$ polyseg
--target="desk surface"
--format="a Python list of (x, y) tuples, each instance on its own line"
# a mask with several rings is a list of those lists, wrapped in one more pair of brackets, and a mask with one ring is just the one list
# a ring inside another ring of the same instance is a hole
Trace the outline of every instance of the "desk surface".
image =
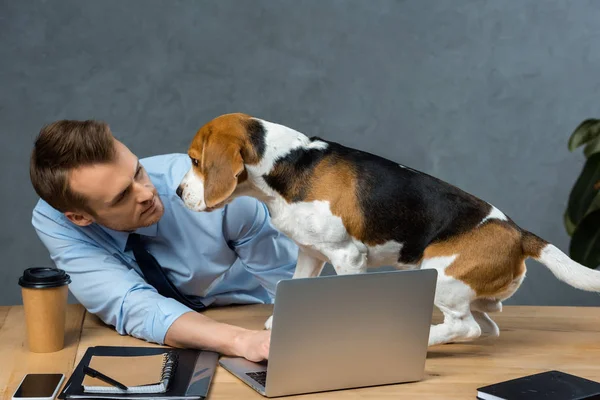
[[(419, 382), (304, 395), (304, 399), (375, 399), (388, 398), (401, 399), (436, 398), (455, 399), (475, 398), (477, 387), (549, 369), (558, 369), (593, 380), (600, 381), (600, 308), (558, 307), (527, 307), (507, 306), (502, 313), (493, 315), (501, 330), (500, 339), (482, 339), (472, 343), (443, 345), (430, 348), (427, 358), (425, 379)], [(0, 394), (2, 399), (9, 399), (25, 373), (44, 372), (63, 372), (67, 378), (88, 347), (96, 345), (147, 346), (152, 344), (127, 336), (121, 336), (94, 316), (89, 314), (79, 305), (68, 305), (66, 347), (57, 353), (37, 354), (28, 352), (25, 336), (25, 320), (22, 306), (0, 307)], [(261, 329), (264, 321), (271, 313), (271, 306), (253, 305), (208, 310), (205, 314), (217, 320), (249, 328)], [(262, 397), (219, 366), (211, 388), (210, 399), (262, 399)], [(435, 324), (442, 320), (438, 313), (433, 315)], [(285, 398), (300, 398), (299, 395)]]

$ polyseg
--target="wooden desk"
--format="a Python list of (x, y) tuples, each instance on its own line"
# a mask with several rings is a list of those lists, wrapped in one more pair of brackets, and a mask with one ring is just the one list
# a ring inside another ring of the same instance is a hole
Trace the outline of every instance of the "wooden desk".
[[(483, 339), (473, 343), (454, 344), (432, 347), (428, 353), (425, 379), (420, 382), (288, 397), (310, 399), (418, 399), (423, 398), (466, 399), (475, 398), (476, 387), (550, 369), (558, 369), (600, 382), (600, 308), (552, 307), (508, 307), (494, 317), (500, 327), (502, 335), (497, 339)], [(63, 372), (68, 377), (89, 346), (99, 345), (146, 346), (150, 343), (127, 336), (121, 336), (77, 305), (70, 305), (68, 309), (66, 347), (59, 352), (48, 354), (36, 354), (28, 352), (26, 343), (23, 310), (22, 306), (0, 307), (0, 393), (3, 399), (9, 399), (24, 374), (30, 372)], [(252, 305), (209, 310), (205, 313), (216, 320), (260, 330), (265, 319), (271, 312), (271, 306)], [(219, 366), (211, 388), (210, 399), (262, 399), (262, 397)], [(440, 315), (435, 313), (434, 323), (440, 322)]]

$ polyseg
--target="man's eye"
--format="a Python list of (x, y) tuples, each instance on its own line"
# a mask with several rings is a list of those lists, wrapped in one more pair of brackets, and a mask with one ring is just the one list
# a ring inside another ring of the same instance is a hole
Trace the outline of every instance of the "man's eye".
[(119, 203), (126, 197), (127, 193), (128, 192), (123, 192), (118, 198), (115, 204), (118, 204)]

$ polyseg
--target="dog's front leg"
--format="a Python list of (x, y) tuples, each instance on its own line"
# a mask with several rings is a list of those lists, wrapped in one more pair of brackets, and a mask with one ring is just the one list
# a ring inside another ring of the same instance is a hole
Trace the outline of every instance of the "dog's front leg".
[[(313, 277), (319, 276), (324, 266), (325, 262), (310, 255), (300, 247), (298, 255), (297, 263), (292, 279), (300, 278)], [(273, 316), (271, 315), (265, 323), (265, 328), (270, 330), (272, 327), (272, 322)]]
[(367, 254), (366, 247), (363, 249), (359, 248), (355, 243), (349, 243), (340, 249), (336, 249), (325, 254), (330, 258), (332, 265), (338, 275), (345, 275), (366, 273), (367, 269)]

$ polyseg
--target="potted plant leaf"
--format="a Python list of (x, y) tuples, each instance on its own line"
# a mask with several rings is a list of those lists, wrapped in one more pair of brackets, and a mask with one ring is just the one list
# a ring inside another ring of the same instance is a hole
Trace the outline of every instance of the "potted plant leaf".
[(569, 150), (573, 151), (579, 147), (584, 145), (585, 164), (570, 193), (567, 208), (564, 214), (564, 223), (570, 238), (569, 252), (572, 259), (590, 268), (594, 269), (600, 267), (600, 119), (588, 119), (579, 124), (572, 133), (568, 143)]

